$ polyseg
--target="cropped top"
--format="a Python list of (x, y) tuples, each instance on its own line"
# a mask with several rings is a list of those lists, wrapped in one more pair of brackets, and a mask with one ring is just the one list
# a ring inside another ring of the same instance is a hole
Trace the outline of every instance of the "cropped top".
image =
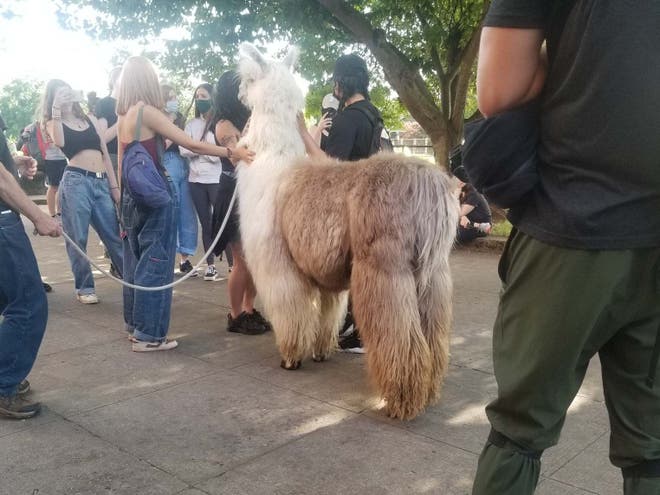
[(62, 151), (69, 160), (76, 156), (79, 152), (86, 150), (95, 150), (101, 152), (101, 145), (100, 138), (95, 128), (89, 119), (86, 116), (85, 119), (88, 124), (88, 128), (81, 131), (74, 130), (63, 124), (64, 146), (60, 147)]
[[(141, 140), (140, 143), (147, 151), (156, 164), (160, 164), (158, 157), (158, 145), (157, 141), (156, 136), (154, 136), (145, 140)], [(122, 150), (125, 150), (129, 143), (121, 142)]]

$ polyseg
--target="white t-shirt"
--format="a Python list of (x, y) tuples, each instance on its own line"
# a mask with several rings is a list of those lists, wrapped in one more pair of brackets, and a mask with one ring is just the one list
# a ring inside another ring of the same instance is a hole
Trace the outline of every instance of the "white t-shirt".
[[(182, 156), (187, 157), (190, 161), (190, 167), (189, 182), (212, 184), (220, 182), (220, 178), (222, 171), (221, 159), (219, 157), (204, 155), (199, 155), (192, 151), (180, 146), (180, 152)], [(194, 119), (187, 123), (184, 131), (193, 139), (200, 142), (207, 122), (202, 117)], [(209, 130), (206, 134), (205, 141), (211, 144), (216, 144), (213, 131)]]

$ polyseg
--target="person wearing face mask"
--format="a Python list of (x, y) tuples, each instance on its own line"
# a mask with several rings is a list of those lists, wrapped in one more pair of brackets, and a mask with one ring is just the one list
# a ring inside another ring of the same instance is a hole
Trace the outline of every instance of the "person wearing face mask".
[[(190, 192), (188, 179), (189, 173), (189, 165), (187, 160), (181, 156), (179, 146), (169, 140), (166, 140), (166, 148), (163, 157), (163, 165), (171, 177), (174, 191), (178, 198), (179, 209), (176, 221), (177, 239), (177, 252), (180, 256), (179, 270), (181, 274), (185, 274), (193, 270), (193, 266), (189, 258), (196, 252), (198, 231), (197, 217)], [(185, 121), (180, 111), (176, 91), (172, 86), (163, 84), (161, 88), (167, 116), (176, 126), (183, 130)], [(196, 271), (192, 276), (197, 276)]]
[[(189, 183), (192, 198), (202, 230), (202, 239), (205, 253), (213, 242), (213, 206), (216, 202), (220, 187), (220, 178), (222, 171), (221, 159), (215, 156), (201, 155), (188, 149), (180, 147), (181, 155), (189, 159), (190, 166)], [(209, 83), (203, 83), (196, 88), (191, 106), (194, 106), (194, 117), (185, 127), (185, 132), (194, 140), (215, 144), (214, 134), (209, 124), (213, 121), (212, 114), (212, 98), (213, 88)], [(206, 259), (207, 269), (204, 275), (204, 281), (217, 281), (218, 273), (215, 266), (215, 258), (212, 252)]]

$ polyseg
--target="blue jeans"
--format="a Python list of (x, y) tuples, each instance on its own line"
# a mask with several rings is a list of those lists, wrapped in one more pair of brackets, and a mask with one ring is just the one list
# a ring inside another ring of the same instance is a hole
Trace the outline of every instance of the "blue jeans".
[[(126, 233), (124, 240), (124, 281), (142, 286), (155, 287), (171, 283), (173, 279), (176, 250), (176, 217), (178, 213), (178, 206), (174, 193), (172, 202), (163, 208), (155, 209), (139, 204), (133, 199), (128, 191), (124, 190), (121, 205), (122, 220)], [(123, 287), (124, 317), (127, 331), (140, 341), (160, 342), (165, 340), (169, 327), (172, 293), (172, 289), (146, 292)], [(171, 193), (174, 188), (169, 180)]]
[(10, 396), (15, 394), (19, 383), (27, 377), (35, 361), (46, 327), (48, 312), (47, 300), (34, 253), (19, 216), (13, 213), (0, 214), (0, 257), (3, 261), (3, 266), (0, 272), (0, 313), (3, 319), (0, 325), (0, 396)]
[(177, 241), (176, 250), (179, 253), (190, 256), (194, 255), (197, 247), (198, 229), (198, 225), (197, 218), (190, 191), (188, 179), (189, 171), (189, 166), (187, 160), (177, 153), (169, 151), (163, 155), (163, 166), (170, 175), (179, 207), (179, 211), (176, 220)]
[[(122, 246), (119, 234), (120, 230), (114, 203), (111, 197), (107, 179), (90, 176), (86, 176), (79, 172), (65, 169), (59, 188), (59, 202), (62, 215), (62, 225), (64, 230), (82, 250), (86, 252), (89, 228), (90, 224), (99, 236), (110, 256), (112, 262), (118, 270), (123, 266)], [(67, 241), (66, 248), (74, 276), (76, 293), (83, 295), (95, 292), (94, 280), (89, 262), (72, 248)]]

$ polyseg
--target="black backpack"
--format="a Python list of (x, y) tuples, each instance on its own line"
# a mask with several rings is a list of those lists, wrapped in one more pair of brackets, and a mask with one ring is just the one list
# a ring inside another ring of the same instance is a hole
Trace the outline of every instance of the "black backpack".
[(368, 108), (352, 106), (351, 108), (360, 112), (366, 116), (372, 126), (373, 130), (372, 138), (370, 147), (369, 156), (379, 152), (393, 152), (393, 146), (389, 134), (384, 125), (384, 122), (380, 114), (377, 110), (375, 112)]

